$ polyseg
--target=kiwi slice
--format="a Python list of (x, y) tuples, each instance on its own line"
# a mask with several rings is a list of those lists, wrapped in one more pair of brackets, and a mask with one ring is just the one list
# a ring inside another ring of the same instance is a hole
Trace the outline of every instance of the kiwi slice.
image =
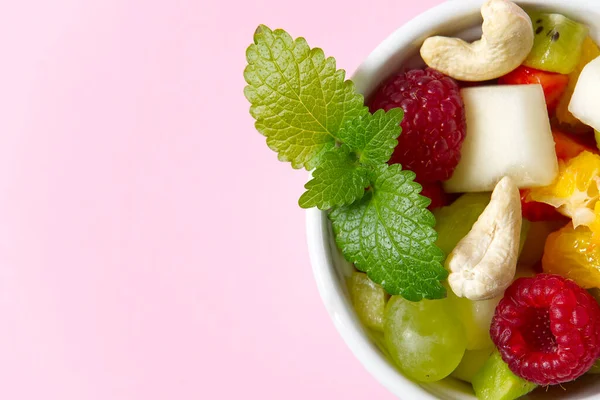
[(479, 371), (475, 375), (472, 380), (472, 385), (478, 400), (513, 400), (525, 395), (535, 389), (537, 385), (527, 381), (517, 376), (511, 371), (506, 363), (502, 359), (498, 351), (495, 350)]
[(540, 13), (536, 12), (529, 14), (532, 22), (535, 35), (533, 48), (524, 63), (526, 66), (541, 70), (564, 74), (568, 74), (574, 71), (581, 57), (583, 44), (588, 32), (588, 26), (576, 22), (560, 14)]

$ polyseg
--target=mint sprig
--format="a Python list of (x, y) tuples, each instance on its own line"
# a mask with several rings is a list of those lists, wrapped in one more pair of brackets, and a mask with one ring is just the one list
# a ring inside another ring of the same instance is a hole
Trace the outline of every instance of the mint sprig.
[(345, 145), (339, 148), (336, 148), (324, 154), (321, 163), (312, 174), (313, 178), (304, 187), (308, 190), (299, 198), (299, 205), (304, 208), (318, 207), (325, 210), (337, 206), (350, 204), (363, 196), (366, 188), (369, 184), (368, 174), (368, 170), (360, 166), (356, 155), (350, 152), (349, 147)]
[(445, 290), (440, 281), (447, 277), (447, 271), (440, 265), (445, 255), (435, 245), (437, 234), (434, 229), (435, 219), (432, 213), (427, 210), (430, 200), (420, 195), (421, 186), (414, 181), (415, 174), (410, 171), (403, 171), (399, 164), (388, 166), (384, 164), (373, 169), (370, 174), (372, 189), (361, 200), (350, 205), (334, 209), (329, 215), (332, 222), (337, 244), (348, 261), (353, 262), (358, 269), (366, 273), (375, 282), (379, 283), (388, 293), (401, 295), (408, 300), (418, 301), (424, 298), (432, 299), (445, 297)]
[(326, 58), (320, 48), (311, 49), (304, 38), (292, 39), (289, 34), (280, 29), (273, 31), (261, 24), (254, 33), (254, 43), (247, 48), (246, 55), (248, 64), (244, 72), (245, 79), (248, 84), (244, 92), (251, 104), (250, 113), (256, 120), (256, 129), (267, 137), (267, 143), (270, 148), (278, 153), (280, 161), (289, 161), (294, 168), (314, 169), (320, 162), (323, 155), (334, 147), (338, 138), (337, 134), (345, 123), (368, 112), (362, 95), (357, 93), (352, 82), (345, 80), (345, 71), (336, 69), (336, 62), (332, 57)]
[(314, 169), (312, 177), (299, 201), (301, 207), (329, 210), (338, 246), (348, 260), (391, 294), (404, 296), (408, 300), (444, 298), (446, 292), (440, 282), (448, 275), (442, 266), (443, 254), (435, 245), (437, 235), (434, 230), (435, 218), (427, 208), (430, 200), (420, 195), (421, 187), (414, 180), (414, 173), (402, 170), (399, 164), (390, 166), (386, 164), (397, 144), (403, 113), (401, 109), (369, 113), (364, 104), (363, 96), (356, 91), (352, 81), (345, 81), (345, 71), (337, 70), (334, 58), (326, 58), (320, 48), (311, 49), (303, 38), (293, 39), (283, 30), (272, 30), (262, 25), (255, 31), (254, 42), (246, 51), (248, 64), (244, 72), (246, 83), (244, 93), (251, 104), (250, 113), (256, 120), (255, 126), (267, 139), (267, 145), (277, 153), (280, 161), (289, 161), (294, 168)]
[(402, 108), (395, 108), (386, 112), (379, 110), (372, 114), (367, 114), (351, 121), (343, 127), (339, 133), (340, 140), (358, 153), (360, 163), (367, 166), (376, 166), (387, 162), (390, 158), (394, 150), (398, 143), (397, 139), (401, 133), (400, 122), (403, 118), (404, 113)]
[(397, 139), (401, 132), (400, 123), (403, 116), (403, 111), (400, 107), (386, 112), (379, 110), (373, 114), (368, 113), (352, 120), (341, 127), (338, 135), (345, 144), (340, 148), (335, 148), (325, 154), (313, 174), (313, 179), (304, 186), (308, 190), (300, 198), (299, 205), (304, 208), (317, 207), (324, 210), (337, 206), (347, 205), (362, 197), (368, 184), (367, 173), (373, 167), (386, 163), (397, 145)]

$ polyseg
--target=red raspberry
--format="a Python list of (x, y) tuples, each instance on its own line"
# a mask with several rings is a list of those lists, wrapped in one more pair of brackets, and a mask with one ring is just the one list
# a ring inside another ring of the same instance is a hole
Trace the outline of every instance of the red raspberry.
[(387, 110), (399, 107), (403, 108), (405, 115), (401, 124), (402, 132), (398, 140), (398, 144), (389, 163), (401, 163), (404, 168), (415, 172), (419, 182), (445, 181), (450, 178), (460, 159), (460, 150), (465, 137), (466, 127), (464, 104), (460, 94), (457, 82), (433, 69), (413, 70), (394, 76), (384, 83), (376, 92), (370, 103), (370, 111), (381, 109)]
[(450, 196), (444, 192), (443, 188), (440, 182), (434, 182), (428, 183), (421, 184), (422, 188), (421, 195), (430, 199), (432, 201), (428, 207), (429, 210), (433, 210), (447, 205), (450, 203)]
[(572, 381), (588, 371), (600, 355), (600, 306), (589, 293), (571, 281), (557, 275), (540, 274), (530, 278), (519, 278), (507, 289), (495, 312), (490, 331), (491, 337), (511, 371), (522, 378), (540, 385), (552, 385)]

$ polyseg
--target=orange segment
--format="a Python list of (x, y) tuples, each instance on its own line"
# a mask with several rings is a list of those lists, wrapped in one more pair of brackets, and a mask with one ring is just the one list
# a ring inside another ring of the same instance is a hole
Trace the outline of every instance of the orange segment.
[[(562, 214), (572, 218), (575, 228), (582, 225), (590, 227), (596, 220), (594, 209), (600, 194), (600, 156), (587, 151), (585, 151), (567, 162), (559, 162), (559, 175), (554, 183), (548, 186), (539, 188), (533, 188), (527, 199), (552, 205)], [(598, 230), (600, 234), (600, 223), (592, 225)]]
[(600, 287), (600, 246), (593, 242), (592, 233), (587, 227), (579, 227), (575, 229), (572, 224), (568, 224), (560, 230), (549, 235), (545, 245), (544, 254), (542, 260), (542, 265), (544, 272), (555, 274), (571, 279), (584, 288)]
[(597, 201), (594, 207), (594, 213), (595, 217), (594, 221), (590, 224), (589, 225), (589, 229), (591, 230), (592, 234), (592, 241), (597, 244), (600, 244), (600, 201)]

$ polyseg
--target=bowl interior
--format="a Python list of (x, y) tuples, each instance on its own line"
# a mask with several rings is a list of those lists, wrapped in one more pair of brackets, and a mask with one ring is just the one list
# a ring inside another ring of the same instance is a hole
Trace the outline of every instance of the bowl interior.
[[(307, 229), (309, 249), (315, 277), (323, 300), (339, 332), (353, 352), (374, 377), (401, 399), (475, 399), (470, 385), (452, 378), (429, 384), (414, 383), (402, 375), (387, 358), (383, 349), (377, 345), (381, 338), (368, 332), (360, 323), (352, 308), (346, 288), (345, 280), (355, 268), (342, 257), (334, 241), (330, 223), (325, 212), (313, 209), (307, 211)], [(443, 4), (419, 16), (399, 29), (378, 46), (361, 65), (352, 78), (360, 92), (368, 97), (382, 81), (394, 73), (406, 68), (420, 67), (425, 65), (417, 52), (421, 44), (427, 37), (434, 35), (457, 36), (469, 40), (480, 38), (482, 21), (479, 10), (483, 0), (454, 0)], [(523, 8), (559, 12), (590, 26), (590, 35), (598, 42), (600, 38), (600, 5), (584, 0), (530, 0), (518, 2)], [(569, 384), (548, 389), (538, 389), (524, 398), (529, 399), (600, 399), (600, 380), (592, 374)]]

